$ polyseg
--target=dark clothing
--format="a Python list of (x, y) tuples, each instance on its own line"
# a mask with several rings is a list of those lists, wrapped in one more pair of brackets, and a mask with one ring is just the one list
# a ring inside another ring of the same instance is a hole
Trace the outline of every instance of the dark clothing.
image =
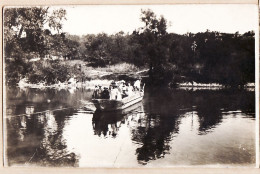
[(109, 99), (110, 97), (109, 92), (106, 88), (102, 93), (101, 97), (103, 98), (101, 99)]
[(95, 100), (96, 99), (98, 98), (98, 91), (99, 90), (95, 89), (92, 96)]

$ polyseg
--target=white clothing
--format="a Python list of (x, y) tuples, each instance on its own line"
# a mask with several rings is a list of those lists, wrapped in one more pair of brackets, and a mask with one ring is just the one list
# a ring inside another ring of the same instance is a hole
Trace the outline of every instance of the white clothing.
[(138, 80), (136, 82), (135, 80), (134, 87), (135, 87), (140, 90), (141, 82), (142, 81)]
[(133, 93), (133, 87), (132, 86), (128, 86), (127, 91), (128, 96), (131, 96)]
[(117, 88), (113, 88), (115, 89), (111, 89), (110, 97), (110, 101), (111, 99), (114, 100), (121, 100), (122, 99), (122, 95), (121, 94)]

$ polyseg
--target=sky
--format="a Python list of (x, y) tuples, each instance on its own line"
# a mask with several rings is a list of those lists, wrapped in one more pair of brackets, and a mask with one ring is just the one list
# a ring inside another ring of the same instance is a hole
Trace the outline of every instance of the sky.
[[(170, 25), (167, 30), (170, 33), (184, 34), (188, 32), (196, 33), (199, 32), (204, 32), (208, 29), (211, 31), (216, 31), (230, 33), (238, 32), (242, 34), (248, 31), (255, 30), (258, 25), (258, 20), (257, 5), (148, 5), (144, 6), (138, 5), (89, 5), (85, 6), (62, 6), (67, 12), (66, 16), (67, 20), (63, 22), (63, 31), (68, 33), (77, 35), (96, 34), (103, 32), (109, 34), (114, 34), (120, 31), (128, 32), (131, 34), (136, 29), (145, 25), (140, 21), (141, 9), (152, 9), (158, 17), (162, 15), (165, 17)], [(54, 8), (60, 8), (59, 6)]]

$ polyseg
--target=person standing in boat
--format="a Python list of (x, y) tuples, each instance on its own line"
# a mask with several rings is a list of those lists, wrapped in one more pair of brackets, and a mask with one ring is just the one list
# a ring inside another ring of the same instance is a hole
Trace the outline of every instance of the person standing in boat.
[(141, 86), (141, 81), (139, 79), (135, 81), (134, 86), (135, 90), (139, 91)]
[(110, 98), (108, 88), (106, 87), (104, 87), (104, 89), (102, 93), (102, 99), (109, 99)]
[(115, 85), (116, 87), (116, 84), (114, 80), (113, 80), (109, 86), (109, 90), (112, 90)]
[(129, 96), (128, 95), (126, 91), (127, 90), (126, 87), (125, 82), (122, 87), (122, 98)]
[(98, 97), (99, 99), (102, 98), (102, 94), (103, 90), (101, 85), (99, 85), (98, 92)]
[(115, 100), (116, 98), (116, 93), (115, 86), (111, 86), (110, 96), (110, 100)]
[(122, 96), (118, 89), (116, 85), (112, 86), (112, 88), (110, 94), (110, 100), (121, 100), (122, 98)]
[(118, 89), (117, 87), (117, 91), (115, 92), (117, 92), (116, 99), (118, 100), (122, 100), (122, 94)]
[(115, 91), (116, 83), (113, 81), (112, 81), (109, 87), (110, 91), (110, 98), (108, 99), (112, 100), (116, 99), (116, 89)]
[(118, 85), (118, 89), (120, 93), (123, 93), (123, 83), (121, 83)]
[(99, 86), (95, 85), (94, 92), (93, 91), (93, 96), (92, 97), (96, 99), (97, 97), (98, 99), (98, 87)]
[(126, 91), (127, 91), (127, 95), (130, 96), (133, 94), (133, 86), (129, 83), (128, 83)]

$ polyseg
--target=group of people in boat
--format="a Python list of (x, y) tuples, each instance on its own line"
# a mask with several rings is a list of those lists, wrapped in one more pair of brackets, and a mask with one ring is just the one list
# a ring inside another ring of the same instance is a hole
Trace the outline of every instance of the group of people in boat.
[(123, 80), (122, 80), (118, 82), (112, 81), (109, 87), (103, 87), (99, 85), (96, 85), (92, 97), (95, 99), (104, 99), (117, 100), (121, 100), (121, 99), (132, 95), (137, 91), (141, 91), (141, 80), (136, 80), (132, 86), (131, 83), (127, 83)]

